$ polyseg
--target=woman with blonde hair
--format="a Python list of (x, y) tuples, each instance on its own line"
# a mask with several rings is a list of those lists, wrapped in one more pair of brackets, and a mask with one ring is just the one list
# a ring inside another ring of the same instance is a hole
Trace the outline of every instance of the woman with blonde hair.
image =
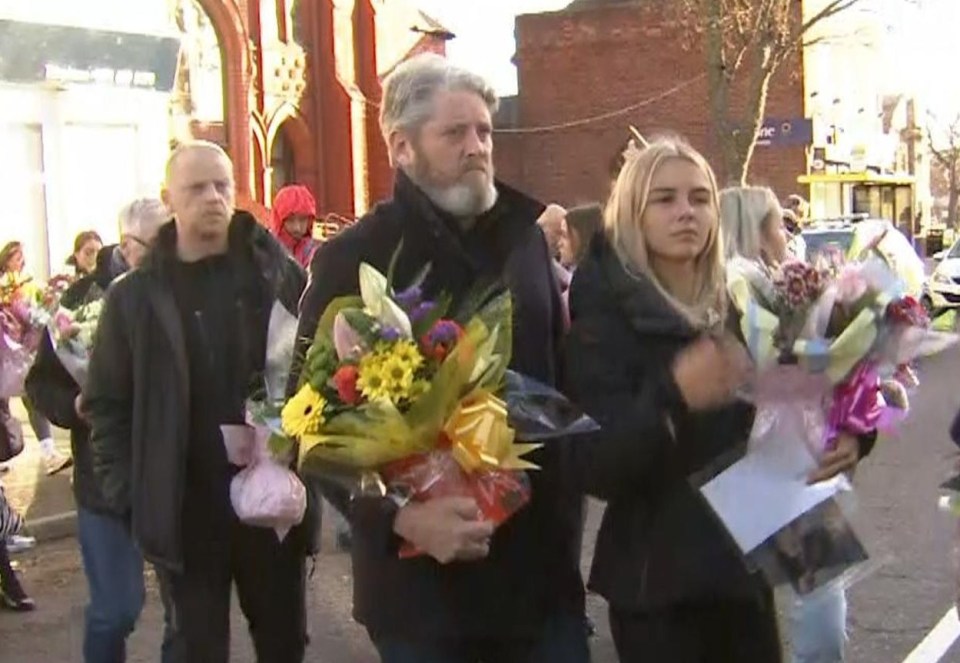
[[(743, 277), (761, 291), (773, 290), (771, 271), (790, 258), (788, 250), (788, 232), (783, 221), (783, 211), (773, 191), (763, 187), (737, 187), (723, 190), (720, 195), (720, 203), (723, 233), (728, 260), (728, 278)], [(842, 586), (830, 585), (812, 594), (795, 600), (790, 618), (793, 663), (840, 663), (844, 658), (846, 606), (845, 594)], [(857, 437), (841, 432), (834, 449), (824, 454), (820, 461), (821, 471), (811, 479), (822, 480), (843, 471), (851, 470), (872, 448), (876, 434)]]
[(751, 371), (746, 352), (729, 323), (717, 187), (714, 174), (702, 156), (680, 139), (659, 139), (627, 158), (606, 205), (603, 232), (596, 236), (573, 278), (570, 299), (572, 325), (567, 344), (568, 391), (603, 427), (593, 438), (575, 446), (583, 489), (608, 502), (598, 537), (589, 586), (609, 602), (611, 629), (621, 662), (669, 661), (677, 663), (740, 662), (775, 663), (782, 659), (771, 589), (748, 570), (738, 550), (688, 478), (745, 443), (753, 421), (753, 408), (735, 397)]

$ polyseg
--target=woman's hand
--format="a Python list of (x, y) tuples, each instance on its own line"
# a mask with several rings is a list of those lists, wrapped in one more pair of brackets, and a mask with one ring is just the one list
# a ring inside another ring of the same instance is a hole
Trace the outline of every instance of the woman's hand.
[(819, 460), (819, 466), (808, 478), (808, 484), (813, 484), (830, 479), (843, 472), (853, 470), (859, 461), (859, 443), (856, 437), (848, 433), (841, 433), (837, 439), (835, 447), (824, 454)]
[(673, 377), (688, 407), (692, 410), (705, 410), (724, 405), (733, 400), (737, 390), (747, 381), (751, 368), (751, 362), (743, 346), (734, 339), (703, 338), (683, 350), (678, 356), (673, 367)]

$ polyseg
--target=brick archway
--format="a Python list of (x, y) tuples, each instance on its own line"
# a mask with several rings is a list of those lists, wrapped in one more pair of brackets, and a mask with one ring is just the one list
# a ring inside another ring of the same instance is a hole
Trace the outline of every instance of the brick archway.
[(249, 46), (250, 40), (241, 11), (235, 0), (197, 0), (210, 19), (219, 41), (223, 74), (224, 123), (228, 150), (233, 161), (238, 203), (244, 203), (252, 199), (250, 187), (251, 177), (250, 130), (250, 108), (248, 92), (253, 68)]
[[(309, 188), (314, 189), (313, 183), (318, 180), (317, 165), (317, 160), (314, 153), (310, 148), (312, 141), (311, 131), (305, 120), (294, 106), (284, 103), (274, 114), (268, 123), (265, 140), (266, 152), (266, 158), (265, 163), (271, 163), (273, 148), (279, 135), (282, 131), (287, 139), (287, 143), (293, 153), (293, 164), (299, 183), (306, 184)], [(313, 190), (315, 197), (318, 192)]]

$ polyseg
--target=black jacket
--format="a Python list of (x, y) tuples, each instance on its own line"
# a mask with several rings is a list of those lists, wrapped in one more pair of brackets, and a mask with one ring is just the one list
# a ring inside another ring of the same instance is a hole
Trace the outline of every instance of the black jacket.
[(727, 452), (735, 452), (748, 438), (755, 411), (748, 405), (739, 402), (710, 412), (689, 412), (672, 376), (671, 365), (676, 355), (699, 336), (649, 280), (628, 275), (604, 237), (597, 237), (574, 275), (570, 293), (572, 325), (567, 344), (568, 393), (601, 423), (602, 430), (576, 447), (585, 489), (608, 503), (598, 537), (589, 585), (618, 609), (647, 611), (679, 604), (731, 599), (764, 598), (766, 588), (748, 572), (736, 548), (697, 491), (691, 485), (688, 478)]
[[(79, 507), (100, 513), (109, 513), (109, 508), (100, 491), (94, 476), (89, 439), (90, 430), (87, 424), (77, 415), (74, 404), (80, 388), (64, 367), (57, 356), (49, 336), (45, 334), (39, 347), (36, 359), (26, 379), (26, 391), (34, 406), (55, 425), (70, 431), (72, 453), (74, 461), (73, 489), (76, 503)], [(61, 298), (61, 305), (70, 310), (102, 298), (111, 282), (128, 269), (116, 244), (102, 248), (98, 255), (96, 268), (93, 273), (81, 278), (68, 288)]]
[[(533, 501), (495, 532), (489, 558), (475, 563), (454, 563), (444, 566), (427, 557), (405, 560), (397, 559), (398, 538), (391, 532), (396, 508), (389, 499), (359, 498), (351, 501), (347, 492), (325, 485), (323, 494), (350, 518), (353, 534), (354, 616), (373, 633), (423, 639), (469, 636), (508, 637), (539, 632), (546, 615), (564, 610), (583, 613), (583, 591), (577, 564), (577, 533), (581, 516), (579, 499), (561, 483), (565, 447), (557, 443), (531, 458), (544, 469), (532, 473)], [(398, 172), (393, 199), (379, 205), (355, 225), (320, 248), (312, 261), (309, 285), (301, 306), (300, 339), (312, 338), (320, 315), (334, 297), (358, 293), (358, 267), (362, 260), (385, 272), (402, 239), (395, 275), (396, 287), (405, 287), (427, 263), (433, 266), (424, 288), (428, 296), (446, 291), (459, 300), (471, 287), (497, 278), (510, 289), (514, 300), (512, 368), (551, 384), (556, 382), (563, 320), (560, 299), (543, 235), (535, 222), (543, 206), (501, 184), (497, 203), (466, 236), (404, 175)]]
[[(147, 559), (173, 571), (182, 570), (181, 521), (185, 505), (183, 500), (190, 415), (189, 370), (180, 315), (172, 293), (170, 271), (176, 258), (176, 227), (169, 221), (160, 231), (150, 254), (138, 270), (128, 273), (111, 287), (101, 316), (84, 397), (85, 409), (90, 419), (94, 471), (104, 497), (112, 512), (130, 516), (133, 533)], [(257, 311), (250, 312), (251, 324), (268, 320), (273, 301), (278, 300), (289, 310), (294, 311), (306, 280), (302, 269), (290, 258), (276, 240), (247, 213), (237, 211), (230, 225), (230, 255), (240, 269), (254, 268), (262, 279), (264, 298)]]

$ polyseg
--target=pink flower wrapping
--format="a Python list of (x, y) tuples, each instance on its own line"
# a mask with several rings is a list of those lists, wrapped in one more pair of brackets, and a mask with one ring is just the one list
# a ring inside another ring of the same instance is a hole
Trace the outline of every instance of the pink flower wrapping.
[(883, 414), (884, 408), (880, 393), (880, 380), (873, 362), (862, 362), (848, 379), (835, 387), (828, 419), (827, 443), (831, 443), (842, 431), (859, 436), (876, 430)]
[(296, 474), (271, 456), (267, 445), (271, 432), (265, 425), (221, 426), (228, 459), (231, 463), (244, 468), (232, 479), (230, 488), (231, 502), (237, 517), (246, 524), (274, 529), (281, 542), (293, 527), (302, 522), (306, 509), (306, 489)]

